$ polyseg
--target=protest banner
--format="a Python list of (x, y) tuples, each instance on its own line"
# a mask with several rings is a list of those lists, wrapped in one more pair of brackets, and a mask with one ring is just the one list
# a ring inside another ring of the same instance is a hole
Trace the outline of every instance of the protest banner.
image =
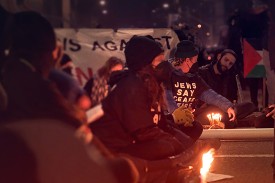
[(71, 57), (75, 67), (72, 71), (82, 87), (86, 82), (111, 56), (115, 56), (125, 61), (124, 52), (125, 47), (128, 40), (134, 35), (151, 35), (154, 39), (162, 44), (165, 51), (165, 58), (168, 59), (170, 52), (176, 45), (179, 41), (177, 35), (172, 29), (164, 28), (158, 29), (120, 29), (116, 30), (110, 29), (55, 29), (57, 36), (58, 40), (62, 43), (65, 54), (66, 53)]

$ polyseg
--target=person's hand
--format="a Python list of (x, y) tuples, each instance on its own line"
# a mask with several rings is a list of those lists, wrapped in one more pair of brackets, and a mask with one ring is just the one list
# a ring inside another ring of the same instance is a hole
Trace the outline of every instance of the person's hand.
[(194, 115), (193, 115), (191, 110), (186, 108), (183, 106), (182, 106), (178, 108), (172, 113), (173, 119), (174, 117), (174, 122), (177, 124), (182, 124), (187, 127), (189, 126), (193, 126), (192, 122), (194, 121)]
[(273, 119), (275, 119), (275, 104), (273, 104), (268, 107), (270, 110), (271, 111), (267, 113), (266, 116), (267, 117), (272, 116)]
[(89, 127), (85, 124), (82, 125), (77, 129), (75, 133), (76, 137), (83, 141), (86, 144), (90, 143), (92, 141), (93, 137), (93, 135)]
[(228, 117), (229, 117), (229, 121), (235, 121), (236, 117), (236, 114), (233, 108), (231, 107), (227, 109)]

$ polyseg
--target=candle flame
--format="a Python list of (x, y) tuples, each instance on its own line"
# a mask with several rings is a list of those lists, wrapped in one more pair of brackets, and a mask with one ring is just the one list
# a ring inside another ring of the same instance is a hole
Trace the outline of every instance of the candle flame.
[(213, 154), (214, 154), (214, 150), (212, 149), (211, 148), (208, 152), (203, 154), (202, 159), (202, 168), (200, 169), (200, 173), (202, 177), (204, 180), (205, 182), (206, 178), (206, 177), (211, 167), (211, 165), (214, 159)]
[(207, 117), (211, 125), (218, 124), (221, 122), (222, 115), (219, 113), (210, 113), (212, 114), (208, 114)]

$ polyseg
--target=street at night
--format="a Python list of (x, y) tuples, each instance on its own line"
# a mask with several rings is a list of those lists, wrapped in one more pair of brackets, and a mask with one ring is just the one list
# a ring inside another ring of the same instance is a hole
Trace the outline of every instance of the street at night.
[(100, 0), (0, 0), (0, 173), (0, 183), (163, 183), (275, 183), (275, 31), (275, 0)]
[(233, 176), (233, 178), (216, 181), (219, 183), (273, 183), (273, 170), (272, 166), (273, 158), (273, 138), (271, 138), (274, 129), (261, 129), (265, 135), (259, 138), (253, 137), (253, 135), (249, 135), (248, 131), (254, 129), (247, 129), (249, 130), (242, 129), (243, 131), (236, 132), (248, 135), (246, 139), (238, 139), (233, 136), (231, 141), (227, 136), (225, 140), (222, 140), (221, 146), (214, 156), (215, 157), (211, 167), (210, 172), (216, 174), (220, 174)]

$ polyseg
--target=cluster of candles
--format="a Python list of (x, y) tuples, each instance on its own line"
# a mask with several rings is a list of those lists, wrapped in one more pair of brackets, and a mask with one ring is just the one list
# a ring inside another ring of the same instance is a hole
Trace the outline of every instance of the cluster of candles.
[(207, 116), (210, 123), (210, 125), (218, 125), (221, 121), (221, 117), (222, 117), (220, 113), (210, 113), (212, 114), (208, 114)]

